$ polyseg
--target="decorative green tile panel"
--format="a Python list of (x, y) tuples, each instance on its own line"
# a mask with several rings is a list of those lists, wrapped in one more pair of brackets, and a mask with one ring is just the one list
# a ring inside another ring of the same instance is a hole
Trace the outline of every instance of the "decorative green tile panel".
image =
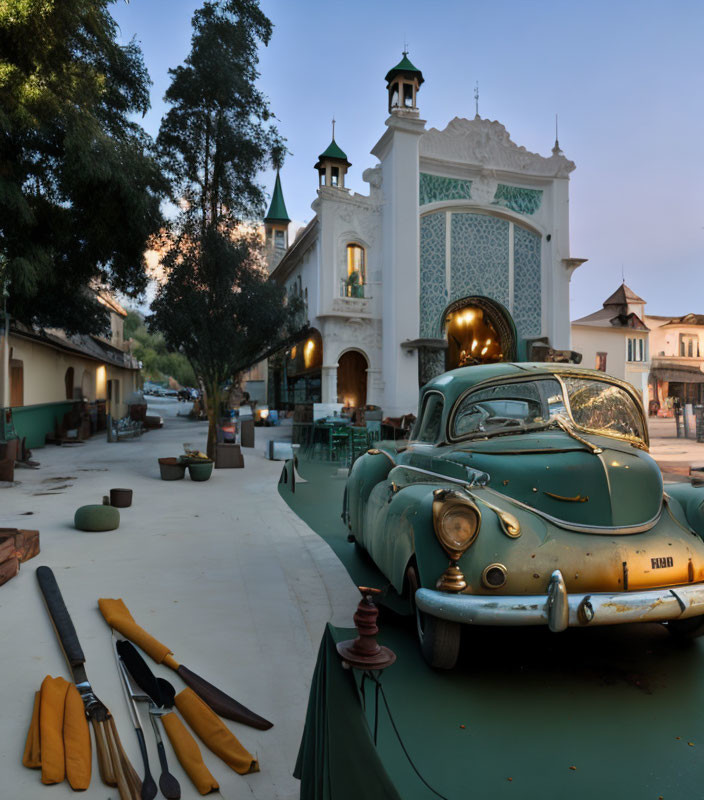
[(444, 211), (424, 215), (420, 221), (420, 336), (424, 338), (432, 338), (439, 335), (443, 311), (448, 304), (445, 257), (446, 249), (446, 215)]
[(461, 213), (452, 213), (451, 218), (451, 273), (450, 302), (472, 295), (486, 296), (500, 303), (507, 308), (509, 304), (509, 238), (510, 224), (507, 220), (483, 214)]
[(421, 206), (431, 203), (450, 200), (471, 200), (471, 180), (458, 179), (445, 177), (424, 173), (420, 173), (419, 186), (419, 202)]
[(514, 305), (513, 316), (520, 338), (537, 337), (541, 336), (541, 236), (518, 225), (514, 225)]
[(534, 189), (498, 184), (492, 203), (494, 205), (502, 206), (521, 214), (528, 215), (534, 214), (541, 206), (543, 191)]

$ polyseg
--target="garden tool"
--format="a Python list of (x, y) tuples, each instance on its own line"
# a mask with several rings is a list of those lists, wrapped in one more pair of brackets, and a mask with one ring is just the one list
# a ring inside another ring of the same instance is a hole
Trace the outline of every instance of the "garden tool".
[(85, 666), (85, 658), (74, 627), (52, 570), (44, 565), (36, 569), (37, 579), (56, 633), (69, 666), (77, 690), (83, 703), (85, 715), (92, 725), (95, 738), (100, 775), (105, 784), (118, 787), (121, 800), (138, 800), (142, 783), (123, 750), (114, 721), (107, 707), (97, 698), (87, 677)]
[[(113, 644), (118, 662), (123, 671), (125, 686), (129, 693), (132, 701), (143, 701), (149, 703), (149, 717), (155, 736), (162, 771), (159, 781), (159, 787), (163, 795), (169, 800), (179, 800), (181, 795), (180, 786), (176, 778), (169, 772), (166, 755), (160, 731), (155, 718), (163, 713), (150, 694), (145, 691), (143, 686), (135, 677), (130, 664), (133, 647), (130, 643), (123, 640), (117, 640), (113, 630)], [(161, 694), (155, 679), (154, 684), (158, 700)]]
[(118, 651), (131, 676), (137, 684), (150, 698), (153, 704), (149, 714), (159, 715), (179, 761), (201, 794), (206, 794), (220, 787), (209, 771), (203, 761), (198, 745), (172, 709), (174, 705), (175, 689), (169, 682), (162, 678), (155, 677), (135, 647), (128, 641), (121, 640), (117, 642)]
[(250, 710), (175, 660), (171, 650), (152, 636), (137, 624), (121, 599), (103, 599), (97, 600), (100, 610), (107, 623), (147, 653), (159, 664), (164, 664), (178, 673), (187, 685), (209, 705), (218, 714), (226, 718), (263, 730), (271, 728), (273, 724)]

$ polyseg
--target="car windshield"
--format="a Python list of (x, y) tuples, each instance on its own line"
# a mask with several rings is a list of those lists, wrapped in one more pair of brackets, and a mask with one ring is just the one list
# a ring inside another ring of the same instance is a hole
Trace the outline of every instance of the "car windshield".
[(452, 438), (458, 438), (535, 430), (561, 421), (599, 434), (645, 440), (642, 419), (635, 402), (627, 392), (618, 386), (605, 381), (573, 376), (563, 376), (568, 395), (571, 415), (566, 410), (561, 382), (553, 378), (504, 383), (469, 393), (458, 402), (452, 418)]
[(489, 387), (471, 393), (459, 401), (453, 417), (452, 428), (452, 438), (459, 438), (475, 434), (484, 436), (492, 434), (528, 430), (547, 425), (559, 416), (566, 416), (562, 386), (557, 380), (549, 378), (501, 384)]
[(623, 388), (605, 381), (566, 375), (563, 379), (567, 390), (573, 419), (579, 427), (602, 434), (636, 439), (645, 441), (642, 417), (636, 404), (630, 395)]

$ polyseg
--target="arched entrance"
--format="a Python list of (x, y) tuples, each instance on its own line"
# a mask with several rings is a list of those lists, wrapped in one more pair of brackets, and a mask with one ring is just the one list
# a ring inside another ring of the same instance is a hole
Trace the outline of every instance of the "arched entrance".
[(337, 394), (338, 402), (342, 402), (345, 406), (358, 408), (366, 406), (367, 386), (367, 374), (368, 364), (366, 358), (360, 351), (350, 350), (341, 355), (338, 361), (337, 380)]
[(451, 370), (457, 367), (516, 360), (516, 338), (515, 327), (509, 313), (498, 303), (485, 297), (476, 296), (463, 298), (451, 304), (446, 310), (444, 316), (444, 329), (448, 344), (446, 355), (446, 369)]

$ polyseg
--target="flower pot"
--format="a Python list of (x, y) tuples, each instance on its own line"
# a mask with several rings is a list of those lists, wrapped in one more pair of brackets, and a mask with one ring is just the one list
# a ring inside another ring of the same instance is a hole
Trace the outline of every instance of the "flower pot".
[(210, 461), (198, 463), (191, 461), (188, 465), (189, 474), (192, 481), (206, 481), (211, 477), (214, 465), (213, 461)]
[(114, 488), (110, 490), (110, 505), (118, 508), (131, 507), (133, 496), (133, 490), (122, 488)]
[(170, 457), (168, 458), (160, 458), (159, 462), (161, 477), (162, 480), (176, 480), (183, 479), (185, 474), (186, 464), (181, 462), (176, 457)]

